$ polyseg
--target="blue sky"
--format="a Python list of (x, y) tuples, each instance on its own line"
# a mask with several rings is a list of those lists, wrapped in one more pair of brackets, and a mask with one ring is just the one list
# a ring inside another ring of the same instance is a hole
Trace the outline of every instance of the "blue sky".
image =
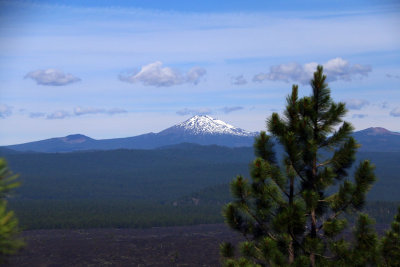
[(97, 139), (132, 136), (149, 132), (157, 132), (197, 114), (207, 114), (247, 130), (262, 130), (265, 126), (265, 120), (273, 112), (281, 112), (293, 83), (300, 84), (300, 94), (310, 95), (309, 79), (317, 64), (324, 65), (334, 100), (346, 102), (349, 110), (346, 118), (359, 130), (374, 126), (384, 127), (394, 131), (400, 131), (400, 4), (395, 1), (160, 1), (19, 1), (0, 1), (0, 145), (12, 144), (77, 133), (81, 133)]

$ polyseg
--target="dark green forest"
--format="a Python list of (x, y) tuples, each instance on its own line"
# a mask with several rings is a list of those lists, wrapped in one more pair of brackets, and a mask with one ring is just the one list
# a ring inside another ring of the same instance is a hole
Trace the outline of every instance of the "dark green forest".
[[(162, 149), (148, 150), (131, 150), (93, 151), (66, 153), (10, 153), (6, 151), (0, 153), (7, 159), (10, 169), (19, 174), (22, 185), (9, 201), (10, 207), (16, 211), (23, 229), (76, 228), (121, 227), (151, 227), (223, 222), (221, 211), (222, 205), (230, 201), (229, 183), (238, 173), (248, 177), (250, 163), (254, 158), (252, 147), (236, 148), (183, 144)], [(368, 195), (368, 203), (366, 210), (380, 223), (391, 222), (400, 198), (398, 191), (400, 180), (397, 176), (400, 172), (400, 152), (358, 152), (357, 160), (370, 159), (376, 166), (377, 181)]]

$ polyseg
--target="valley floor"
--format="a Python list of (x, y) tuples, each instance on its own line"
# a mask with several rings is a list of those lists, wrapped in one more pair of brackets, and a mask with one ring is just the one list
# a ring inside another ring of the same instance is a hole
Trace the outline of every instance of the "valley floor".
[(202, 225), (178, 227), (168, 227), (145, 229), (95, 229), (73, 230), (33, 230), (22, 232), (28, 246), (18, 254), (12, 257), (7, 267), (15, 267), (34, 266), (46, 267), (101, 266), (220, 266), (219, 244), (224, 241), (237, 242), (242, 238), (222, 224), (212, 224), (210, 225)]

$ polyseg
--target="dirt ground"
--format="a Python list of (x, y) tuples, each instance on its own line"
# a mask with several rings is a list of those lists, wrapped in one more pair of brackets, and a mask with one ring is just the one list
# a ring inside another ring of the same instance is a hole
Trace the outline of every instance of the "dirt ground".
[[(70, 267), (135, 266), (157, 266), (188, 266), (192, 267), (203, 266), (220, 266), (219, 244), (224, 241), (236, 243), (243, 239), (240, 235), (232, 231), (222, 224), (213, 224), (209, 225), (202, 225), (178, 227), (168, 227), (145, 229), (96, 229), (74, 230), (35, 230), (22, 232), (27, 244), (26, 248), (18, 254), (11, 258), (9, 263), (5, 267)], [(381, 236), (389, 225), (377, 224), (376, 229)]]
[(23, 251), (11, 258), (7, 267), (42, 267), (107, 266), (220, 266), (219, 244), (224, 241), (237, 242), (242, 238), (222, 224), (204, 225), (178, 227), (169, 227), (145, 229), (99, 229), (77, 230), (35, 230), (22, 232), (27, 244)]

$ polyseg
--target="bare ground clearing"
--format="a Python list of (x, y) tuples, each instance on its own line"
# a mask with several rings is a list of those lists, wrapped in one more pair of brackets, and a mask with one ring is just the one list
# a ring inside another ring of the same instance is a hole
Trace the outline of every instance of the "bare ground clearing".
[(214, 224), (212, 225), (202, 225), (178, 227), (168, 227), (145, 229), (93, 229), (71, 230), (34, 230), (22, 232), (27, 244), (25, 249), (11, 259), (7, 267), (23, 267), (28, 266), (32, 267), (95, 266), (220, 266), (219, 245), (222, 241), (237, 242), (242, 238), (222, 224)]

